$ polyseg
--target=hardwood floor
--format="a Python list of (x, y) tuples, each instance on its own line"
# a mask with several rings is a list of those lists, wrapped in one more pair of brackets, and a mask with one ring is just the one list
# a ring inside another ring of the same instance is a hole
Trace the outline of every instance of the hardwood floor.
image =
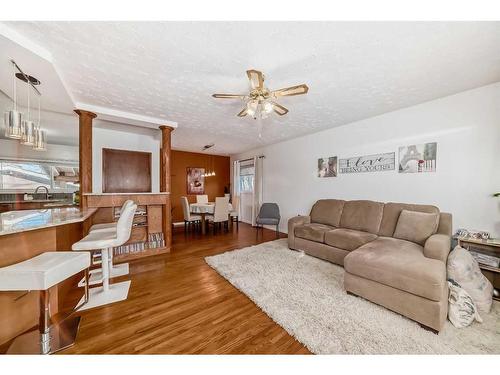
[(209, 354), (305, 354), (309, 351), (275, 323), (251, 301), (205, 263), (204, 257), (274, 239), (276, 232), (265, 229), (257, 241), (255, 231), (250, 225), (240, 223), (238, 232), (234, 227), (232, 233), (219, 233), (215, 235), (185, 234), (183, 228), (175, 228), (173, 239), (173, 251), (169, 254), (142, 259), (130, 263), (130, 276), (115, 279), (117, 281), (132, 279), (129, 297), (126, 301), (81, 313), (82, 321), (76, 345), (60, 353), (93, 354), (133, 353), (184, 354), (190, 353)]

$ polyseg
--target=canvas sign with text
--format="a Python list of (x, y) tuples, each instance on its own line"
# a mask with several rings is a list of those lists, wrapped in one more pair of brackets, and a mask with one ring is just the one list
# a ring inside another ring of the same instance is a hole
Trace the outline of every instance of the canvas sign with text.
[(373, 172), (393, 170), (395, 169), (395, 153), (394, 152), (390, 153), (386, 153), (363, 156), (359, 156), (347, 158), (339, 159), (339, 169), (340, 173), (350, 173)]

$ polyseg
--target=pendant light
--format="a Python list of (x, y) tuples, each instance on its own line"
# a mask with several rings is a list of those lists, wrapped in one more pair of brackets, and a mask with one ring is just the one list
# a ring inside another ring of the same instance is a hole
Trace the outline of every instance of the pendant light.
[(38, 122), (37, 124), (34, 128), (34, 140), (33, 149), (37, 151), (45, 151), (46, 149), (46, 135), (45, 131), (41, 129), (41, 112), (40, 97), (39, 95), (38, 108)]
[(15, 64), (16, 63), (12, 62), (13, 72), (12, 77), (13, 75), (13, 109), (4, 113), (5, 136), (9, 138), (16, 139), (21, 139), (22, 133), (22, 114), (17, 109), (17, 83), (15, 73)]
[(35, 126), (32, 120), (31, 115), (31, 105), (30, 101), (31, 93), (31, 88), (29, 83), (29, 79), (27, 79), (27, 88), (28, 92), (27, 107), (27, 118), (22, 121), (21, 132), (21, 136), (20, 143), (24, 145), (30, 146), (34, 146), (34, 136)]

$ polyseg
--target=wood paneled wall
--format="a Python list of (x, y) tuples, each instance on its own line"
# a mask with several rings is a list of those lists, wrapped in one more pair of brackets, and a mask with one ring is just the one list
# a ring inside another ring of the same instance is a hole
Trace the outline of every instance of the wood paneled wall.
[(187, 167), (195, 167), (215, 169), (216, 176), (205, 178), (205, 194), (208, 194), (210, 201), (214, 201), (216, 196), (224, 196), (224, 186), (230, 187), (230, 158), (225, 156), (220, 156), (172, 150), (171, 159), (171, 201), (173, 209), (173, 222), (183, 222), (183, 214), (180, 199), (183, 196), (187, 196), (189, 202), (196, 202), (196, 195), (187, 195), (187, 186), (186, 179)]
[(102, 189), (103, 193), (127, 193), (152, 192), (151, 159), (151, 152), (145, 152), (103, 148), (102, 151)]

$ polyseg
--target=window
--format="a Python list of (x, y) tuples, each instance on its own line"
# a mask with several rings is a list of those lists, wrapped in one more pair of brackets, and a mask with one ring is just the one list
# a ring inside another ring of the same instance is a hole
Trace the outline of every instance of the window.
[(32, 191), (39, 186), (44, 186), (53, 191), (66, 191), (73, 192), (79, 189), (78, 181), (79, 179), (78, 166), (74, 164), (63, 165), (44, 162), (18, 161), (14, 161), (0, 160), (0, 190), (11, 190)]
[(243, 176), (240, 176), (240, 192), (252, 192), (253, 190), (254, 180), (254, 176), (252, 175), (247, 175)]
[(253, 162), (250, 164), (242, 164), (240, 167), (240, 192), (244, 193), (245, 192), (253, 192), (254, 184), (254, 169)]

